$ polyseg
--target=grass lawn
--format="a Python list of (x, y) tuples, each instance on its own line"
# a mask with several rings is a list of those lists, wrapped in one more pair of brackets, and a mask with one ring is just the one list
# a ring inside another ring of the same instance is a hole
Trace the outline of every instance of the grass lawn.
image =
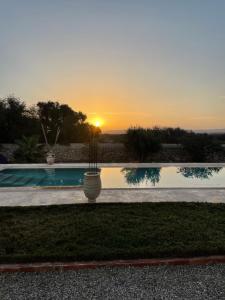
[(178, 257), (219, 254), (225, 254), (225, 205), (221, 204), (187, 203), (146, 203), (142, 204), (109, 204), (87, 205), (68, 205), (37, 207), (0, 208), (0, 263), (13, 262), (52, 261), (78, 261), (145, 258), (170, 257)]

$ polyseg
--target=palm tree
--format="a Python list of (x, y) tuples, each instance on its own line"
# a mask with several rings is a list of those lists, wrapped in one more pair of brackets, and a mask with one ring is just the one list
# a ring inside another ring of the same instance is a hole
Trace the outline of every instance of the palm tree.
[(39, 162), (41, 159), (43, 155), (43, 146), (39, 144), (38, 145), (38, 140), (39, 140), (37, 136), (33, 136), (29, 137), (23, 136), (22, 139), (17, 141), (18, 149), (15, 151), (14, 156), (17, 161), (22, 162)]

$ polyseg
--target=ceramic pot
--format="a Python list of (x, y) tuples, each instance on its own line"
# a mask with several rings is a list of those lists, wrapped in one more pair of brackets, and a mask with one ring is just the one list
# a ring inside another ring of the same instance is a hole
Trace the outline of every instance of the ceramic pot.
[(85, 196), (87, 197), (90, 202), (94, 202), (99, 195), (101, 191), (101, 183), (100, 172), (86, 172), (84, 175), (84, 185), (83, 187)]
[(55, 163), (55, 155), (51, 152), (47, 153), (47, 154), (46, 158), (47, 164), (51, 165)]

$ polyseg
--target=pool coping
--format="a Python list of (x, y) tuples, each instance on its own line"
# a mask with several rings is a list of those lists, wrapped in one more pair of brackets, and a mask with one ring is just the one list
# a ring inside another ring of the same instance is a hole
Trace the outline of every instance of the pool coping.
[(60, 272), (65, 271), (76, 271), (84, 269), (108, 268), (121, 267), (136, 267), (159, 266), (164, 265), (168, 266), (187, 265), (197, 265), (220, 264), (225, 264), (225, 255), (215, 255), (213, 256), (201, 256), (197, 257), (177, 258), (162, 258), (140, 259), (122, 260), (100, 261), (78, 262), (48, 262), (24, 263), (4, 264), (0, 264), (0, 273), (29, 272), (51, 272), (56, 271)]
[[(101, 168), (105, 167), (118, 168), (118, 167), (125, 168), (132, 168), (159, 167), (225, 167), (225, 163), (219, 162), (221, 163), (210, 163), (204, 162), (206, 163), (100, 163), (97, 165)], [(0, 171), (5, 170), (3, 169), (19, 168), (17, 169), (24, 168), (41, 168), (45, 169), (45, 168), (49, 169), (62, 168), (88, 168), (88, 163), (56, 163), (52, 165), (49, 165), (45, 163), (37, 164), (0, 164)]]
[[(71, 190), (78, 191), (83, 191), (83, 187), (65, 186), (48, 186), (44, 187), (40, 186), (26, 186), (24, 187), (0, 187), (0, 191), (3, 192), (9, 192), (34, 191), (32, 192), (39, 191), (37, 192), (46, 191), (67, 191)], [(112, 190), (119, 191), (127, 191), (125, 190), (134, 191), (147, 190), (152, 191), (150, 190), (156, 191), (165, 190), (163, 191), (170, 190), (225, 190), (225, 187), (140, 187), (142, 188), (134, 187), (127, 187), (123, 188), (101, 188), (101, 190), (108, 191), (114, 191)]]

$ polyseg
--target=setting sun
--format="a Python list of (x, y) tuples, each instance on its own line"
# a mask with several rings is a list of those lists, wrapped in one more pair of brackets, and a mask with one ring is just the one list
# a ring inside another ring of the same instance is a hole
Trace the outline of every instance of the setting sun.
[(103, 125), (104, 121), (102, 119), (98, 118), (91, 120), (90, 123), (97, 127), (101, 127)]
[(95, 122), (95, 126), (98, 127), (102, 126), (101, 125), (101, 124), (100, 120), (96, 120)]

